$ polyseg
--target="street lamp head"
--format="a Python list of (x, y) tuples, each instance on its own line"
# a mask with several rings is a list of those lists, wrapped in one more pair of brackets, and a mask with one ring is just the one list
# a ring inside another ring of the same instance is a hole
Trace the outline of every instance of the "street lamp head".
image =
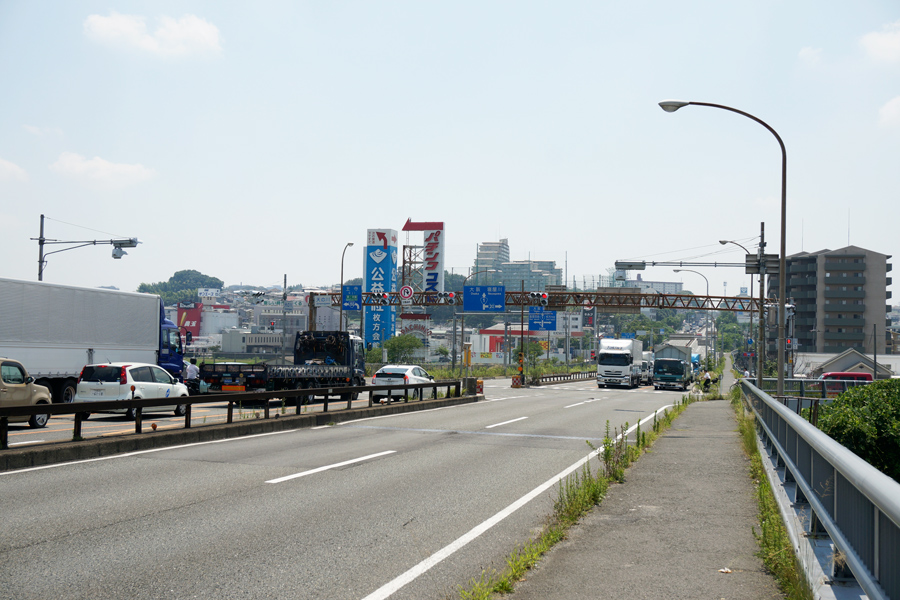
[(687, 106), (689, 102), (674, 100), (666, 100), (658, 103), (661, 108), (665, 111), (670, 113), (675, 111), (682, 107)]
[(355, 244), (352, 242), (348, 242), (347, 245), (349, 247), (351, 247)]
[(719, 240), (719, 242), (721, 245), (725, 245), (729, 243), (729, 240)]

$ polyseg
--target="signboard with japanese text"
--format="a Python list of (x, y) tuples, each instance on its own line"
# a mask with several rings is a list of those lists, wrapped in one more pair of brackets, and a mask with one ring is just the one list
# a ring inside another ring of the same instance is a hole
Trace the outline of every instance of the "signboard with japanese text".
[(198, 288), (198, 298), (213, 298), (217, 297), (221, 295), (221, 289), (209, 288)]
[(492, 285), (490, 286), (464, 286), (463, 295), (463, 309), (467, 312), (503, 312), (506, 310), (505, 297), (505, 286)]
[(200, 336), (200, 327), (203, 303), (182, 302), (178, 304), (178, 312), (177, 323), (182, 334), (189, 331), (194, 338)]
[(443, 228), (443, 222), (433, 224), (436, 229), (424, 231), (424, 255), (423, 259), (424, 291), (429, 292), (444, 292), (444, 246), (445, 232)]
[(557, 327), (557, 311), (546, 311), (540, 306), (529, 307), (528, 324), (529, 330), (534, 331), (556, 331)]
[(343, 301), (343, 310), (347, 311), (350, 310), (361, 310), (362, 306), (361, 303), (362, 285), (345, 285), (343, 288), (342, 303)]
[[(397, 248), (397, 231), (390, 229), (369, 229), (367, 233), (367, 243), (364, 261), (364, 282), (363, 291), (367, 293), (384, 293), (397, 292), (398, 283), (397, 270), (398, 253)], [(364, 327), (363, 336), (366, 344), (381, 344), (392, 336), (396, 328), (396, 308), (389, 305), (379, 305), (375, 306), (364, 306)]]

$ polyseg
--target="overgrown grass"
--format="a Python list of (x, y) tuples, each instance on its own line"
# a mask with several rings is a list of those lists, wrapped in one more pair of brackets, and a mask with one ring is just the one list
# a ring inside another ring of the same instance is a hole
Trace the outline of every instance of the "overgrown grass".
[(736, 412), (739, 425), (739, 430), (744, 449), (751, 461), (750, 475), (754, 482), (759, 513), (758, 518), (760, 529), (753, 532), (760, 547), (758, 555), (775, 578), (778, 584), (789, 600), (812, 600), (813, 594), (798, 565), (788, 533), (782, 518), (758, 449), (754, 416), (745, 414), (740, 388), (736, 387), (731, 390), (730, 400)]
[(588, 445), (596, 452), (601, 466), (594, 472), (589, 463), (559, 483), (552, 513), (538, 535), (522, 545), (515, 548), (506, 559), (506, 567), (501, 573), (494, 569), (483, 570), (480, 576), (469, 581), (468, 587), (459, 587), (460, 600), (488, 600), (495, 594), (511, 593), (516, 582), (522, 580), (528, 571), (536, 565), (542, 556), (556, 544), (566, 538), (568, 530), (596, 505), (600, 504), (611, 484), (624, 481), (625, 469), (647, 449), (695, 399), (685, 395), (677, 405), (654, 417), (652, 427), (642, 430), (639, 422), (630, 441), (627, 422), (620, 429), (614, 427), (611, 433), (608, 420), (603, 445), (598, 449), (588, 441)]

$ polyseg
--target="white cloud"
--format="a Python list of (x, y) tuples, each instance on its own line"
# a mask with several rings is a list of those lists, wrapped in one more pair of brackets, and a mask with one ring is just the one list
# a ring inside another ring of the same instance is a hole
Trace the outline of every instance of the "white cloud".
[(55, 163), (50, 166), (51, 170), (69, 177), (105, 187), (119, 188), (147, 181), (155, 175), (155, 171), (140, 164), (118, 164), (96, 157), (89, 159), (76, 153), (63, 152)]
[(0, 158), (0, 181), (28, 181), (28, 176), (25, 170), (13, 163)]
[(822, 50), (821, 48), (803, 47), (798, 54), (800, 60), (808, 64), (817, 64), (821, 61)]
[(864, 35), (861, 39), (860, 43), (869, 55), (871, 57), (877, 60), (892, 62), (900, 62), (900, 21), (885, 25), (881, 32), (872, 32)]
[(217, 53), (221, 51), (219, 28), (205, 20), (194, 15), (185, 15), (179, 19), (163, 16), (159, 18), (159, 25), (153, 33), (148, 33), (145, 17), (137, 15), (123, 15), (112, 11), (109, 16), (91, 15), (84, 21), (84, 33), (96, 41), (114, 46), (132, 47), (162, 56), (181, 56), (190, 54)]
[(891, 127), (900, 126), (900, 95), (887, 102), (879, 111), (879, 123), (883, 126)]

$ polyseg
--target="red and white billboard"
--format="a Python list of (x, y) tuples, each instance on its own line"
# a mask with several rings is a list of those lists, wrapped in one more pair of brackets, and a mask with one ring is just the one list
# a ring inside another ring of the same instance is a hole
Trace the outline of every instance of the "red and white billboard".
[(193, 337), (198, 337), (200, 334), (200, 326), (203, 303), (183, 302), (178, 304), (178, 319), (177, 324), (181, 333), (190, 332)]

